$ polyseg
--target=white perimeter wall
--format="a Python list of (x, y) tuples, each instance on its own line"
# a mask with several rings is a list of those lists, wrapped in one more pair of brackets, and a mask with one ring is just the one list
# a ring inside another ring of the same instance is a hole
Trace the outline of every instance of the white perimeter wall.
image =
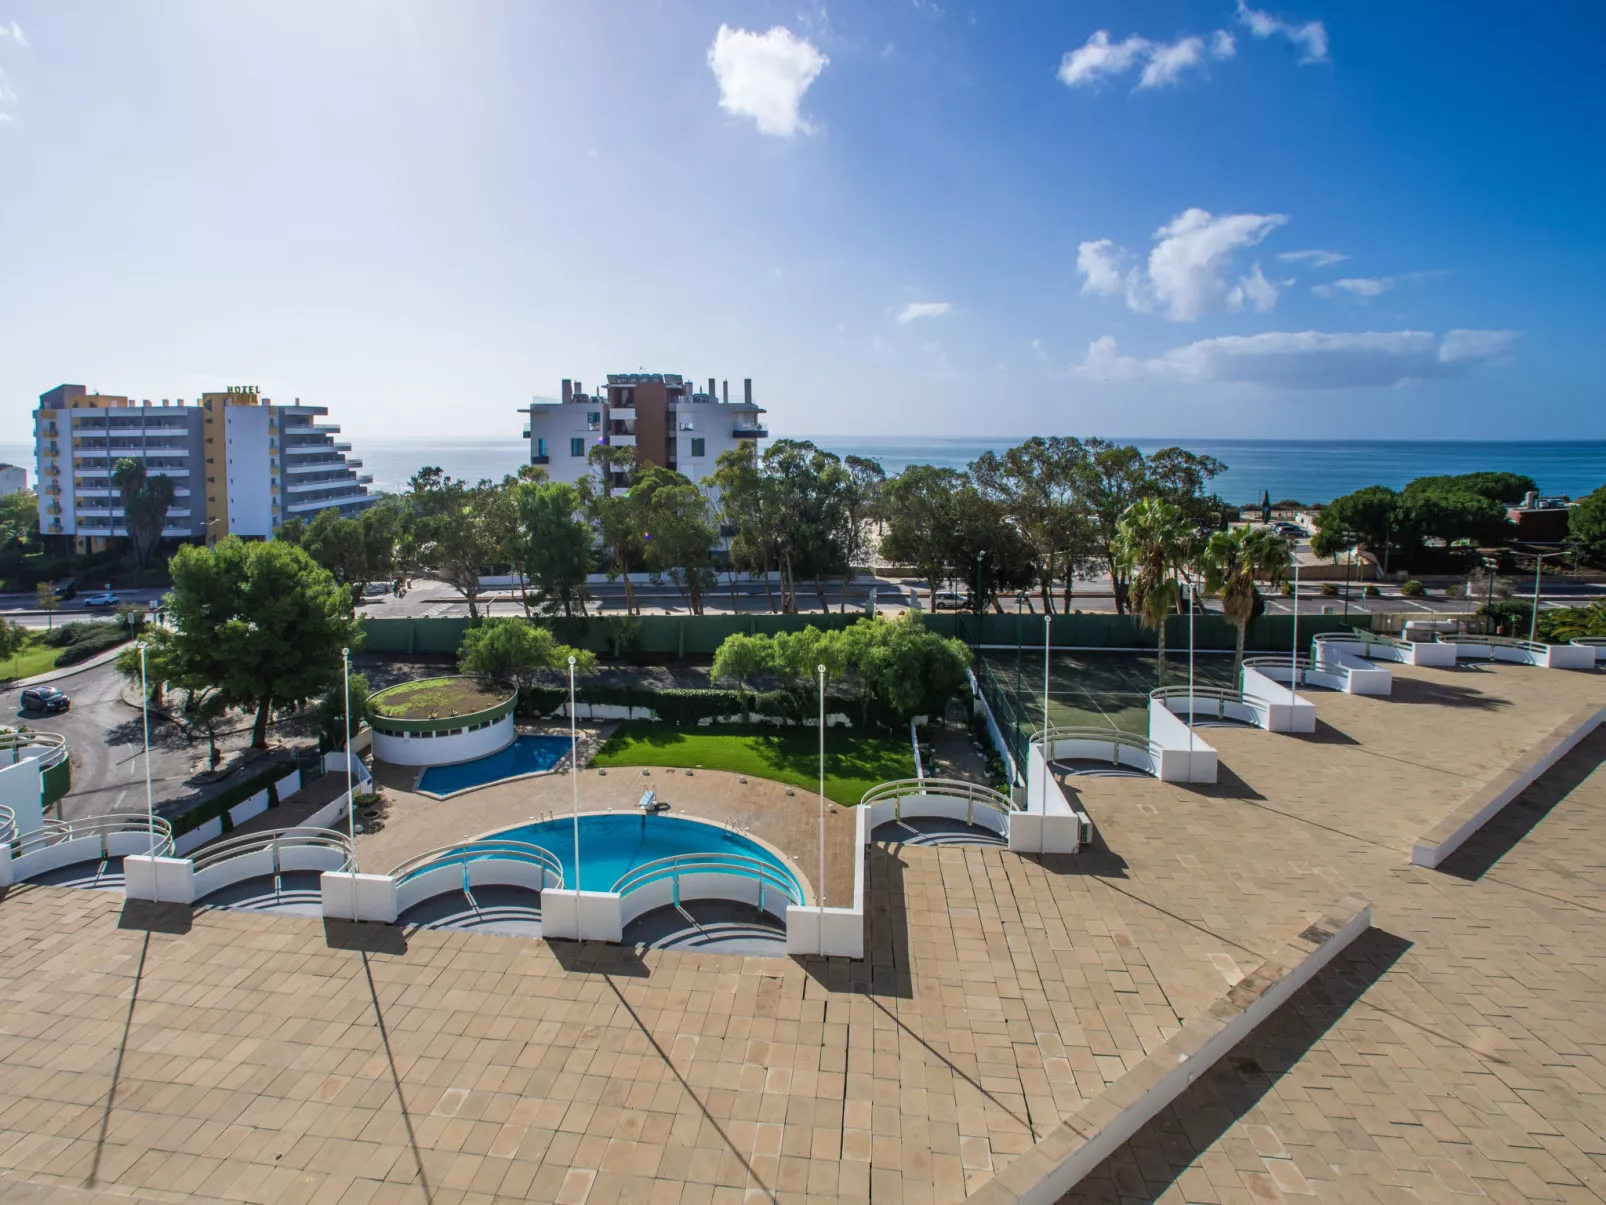
[(499, 751), (512, 743), (515, 738), (514, 717), (510, 714), (487, 727), (455, 735), (424, 737), (416, 733), (403, 738), (374, 731), (373, 736), (373, 751), (376, 758), (393, 764), (413, 766), (438, 766), (474, 760)]

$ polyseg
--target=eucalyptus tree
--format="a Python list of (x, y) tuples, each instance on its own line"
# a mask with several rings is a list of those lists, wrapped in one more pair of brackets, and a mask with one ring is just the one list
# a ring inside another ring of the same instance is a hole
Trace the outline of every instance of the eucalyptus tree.
[(947, 577), (953, 563), (954, 534), (960, 523), (960, 493), (969, 480), (955, 469), (925, 465), (911, 465), (886, 483), (884, 493), (887, 530), (881, 545), (885, 558), (911, 565), (927, 583), (929, 605), (935, 610), (935, 594), (939, 583)]
[(507, 485), (482, 478), (476, 485), (445, 475), (439, 467), (425, 467), (411, 477), (409, 497), (413, 515), (416, 560), (460, 592), (468, 604), (471, 621), (479, 620), (480, 578), (486, 567), (503, 559), (509, 526), (507, 512), (509, 502)]
[(837, 521), (840, 525), (838, 537), (843, 568), (840, 612), (845, 614), (848, 588), (854, 569), (867, 563), (874, 546), (869, 527), (881, 513), (886, 474), (880, 463), (873, 459), (850, 455), (845, 457), (834, 483), (838, 493)]
[[(587, 457), (595, 472), (581, 478), (578, 487), (583, 508), (594, 526), (607, 557), (608, 580), (623, 579), (627, 612), (635, 615), (639, 609), (630, 576), (631, 567), (640, 560), (643, 550), (637, 505), (632, 500), (629, 484), (634, 479), (636, 462), (634, 448), (594, 444)], [(615, 485), (615, 475), (624, 477), (624, 482)]]
[(1180, 508), (1164, 499), (1144, 496), (1132, 504), (1119, 519), (1114, 541), (1115, 562), (1129, 575), (1131, 605), (1145, 626), (1158, 632), (1158, 686), (1166, 686), (1166, 620), (1176, 609), (1181, 595), (1175, 572), (1188, 562), (1192, 530)]
[(667, 574), (684, 593), (691, 613), (703, 614), (703, 596), (717, 580), (713, 564), (713, 547), (717, 534), (708, 497), (699, 487), (679, 472), (648, 464), (638, 472), (630, 495), (640, 520), (646, 565), (656, 575)]
[(760, 472), (756, 444), (745, 443), (718, 454), (715, 472), (701, 482), (716, 496), (719, 533), (727, 541), (727, 567), (733, 611), (740, 610), (735, 577), (740, 573), (762, 576), (771, 611), (775, 610), (774, 592), (769, 574), (774, 562), (774, 542), (764, 521), (765, 483)]
[[(547, 614), (585, 615), (588, 596), (586, 581), (592, 565), (593, 536), (591, 526), (585, 521), (580, 493), (572, 484), (529, 480), (518, 485), (513, 494), (519, 522), (519, 536), (515, 545), (515, 563), (526, 580), (535, 587), (534, 606)], [(529, 596), (526, 592), (526, 614), (530, 609)]]

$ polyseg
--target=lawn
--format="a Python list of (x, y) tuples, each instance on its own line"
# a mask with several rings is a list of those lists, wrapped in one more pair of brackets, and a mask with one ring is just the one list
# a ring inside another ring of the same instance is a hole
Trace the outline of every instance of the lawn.
[(17, 680), (44, 673), (54, 668), (58, 656), (65, 650), (44, 645), (34, 636), (30, 636), (29, 641), (18, 657), (0, 661), (0, 680)]
[[(602, 747), (590, 764), (600, 767), (655, 766), (702, 768), (771, 779), (811, 791), (818, 791), (818, 731), (809, 729), (772, 729), (744, 726), (719, 726), (679, 728), (652, 722), (626, 722)], [(856, 805), (868, 789), (888, 780), (914, 777), (913, 755), (908, 740), (868, 735), (835, 728), (826, 734), (826, 797), (845, 805)]]
[(508, 690), (484, 687), (473, 679), (464, 677), (441, 677), (399, 684), (374, 694), (369, 701), (377, 714), (396, 719), (448, 718), (471, 714), (491, 708), (505, 701), (510, 695)]

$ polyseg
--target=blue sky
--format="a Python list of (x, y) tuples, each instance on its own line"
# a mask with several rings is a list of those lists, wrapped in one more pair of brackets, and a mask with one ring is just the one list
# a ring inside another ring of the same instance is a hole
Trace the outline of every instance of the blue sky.
[(238, 383), (326, 404), (353, 435), (518, 435), (517, 407), (572, 378), (640, 368), (754, 381), (776, 433), (1286, 437), (1606, 437), (1601, 391), (1606, 256), (1598, 207), (1606, 180), (1606, 12), (1599, 5), (1127, 3), (962, 4), (936, 0), (866, 0), (838, 7), (763, 3), (567, 4), (164, 0), (159, 4), (0, 0), (0, 395), (9, 422), (22, 424), (38, 393), (64, 380), (155, 399)]

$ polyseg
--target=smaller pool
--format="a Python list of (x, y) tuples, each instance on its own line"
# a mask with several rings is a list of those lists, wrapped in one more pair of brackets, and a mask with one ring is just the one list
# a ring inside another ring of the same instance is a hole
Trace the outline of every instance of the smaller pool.
[(512, 744), (493, 754), (471, 761), (426, 769), (419, 783), (420, 790), (443, 796), (517, 776), (551, 770), (567, 755), (571, 747), (570, 738), (558, 736), (520, 735)]

